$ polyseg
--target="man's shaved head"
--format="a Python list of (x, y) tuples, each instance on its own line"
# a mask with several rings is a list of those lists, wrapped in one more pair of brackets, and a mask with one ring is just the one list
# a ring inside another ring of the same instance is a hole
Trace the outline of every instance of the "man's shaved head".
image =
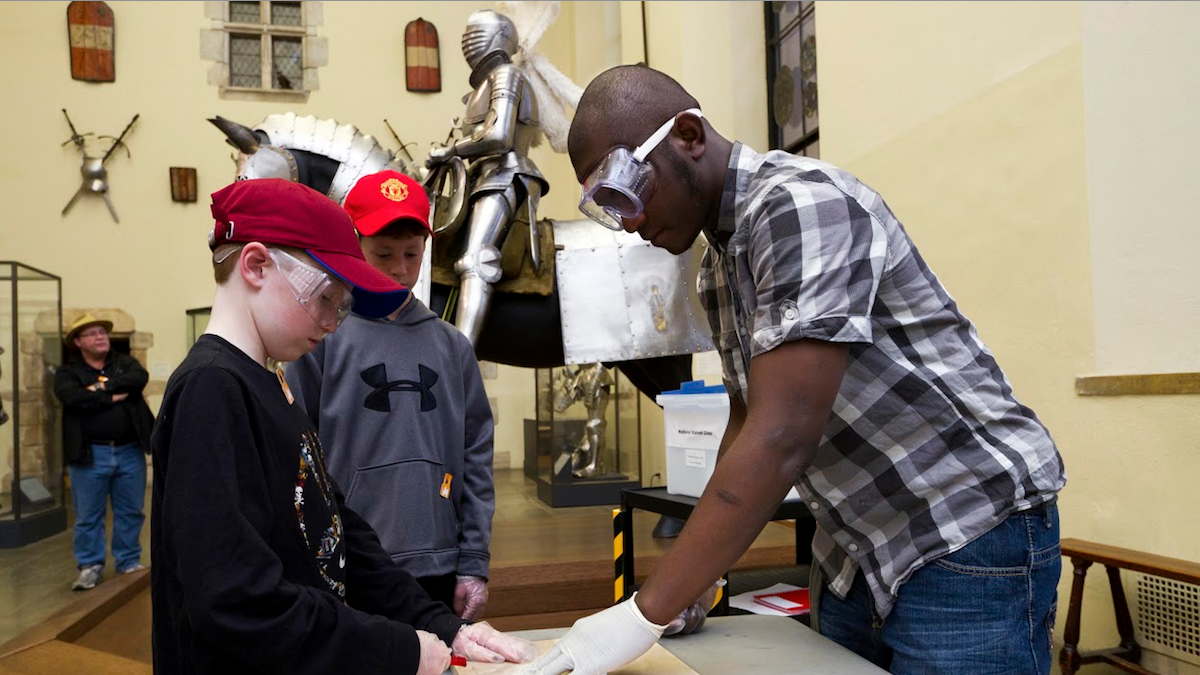
[[(623, 146), (631, 150), (646, 142), (658, 129), (669, 127), (669, 132), (646, 156), (639, 170), (646, 179), (638, 189), (638, 213), (627, 212), (620, 215), (620, 225), (626, 232), (634, 232), (653, 245), (679, 255), (690, 247), (704, 226), (715, 228), (733, 145), (717, 133), (699, 114), (680, 115), (683, 111), (700, 107), (695, 98), (671, 77), (642, 65), (614, 67), (600, 74), (588, 86), (581, 97), (568, 137), (568, 149), (577, 180), (581, 183), (614, 147)], [(595, 188), (604, 200), (611, 200), (623, 188), (598, 184)]]
[(633, 148), (645, 141), (659, 126), (683, 110), (700, 107), (698, 103), (677, 81), (665, 74), (642, 65), (629, 65), (611, 68), (593, 79), (582, 95), (570, 128), (568, 141), (569, 153), (573, 162), (577, 162), (581, 149), (593, 145), (606, 148), (623, 145)]

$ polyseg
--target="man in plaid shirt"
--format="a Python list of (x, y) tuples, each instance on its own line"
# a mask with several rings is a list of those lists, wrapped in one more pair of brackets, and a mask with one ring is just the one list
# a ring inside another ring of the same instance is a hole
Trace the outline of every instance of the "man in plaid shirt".
[(993, 356), (927, 265), (881, 196), (846, 172), (819, 161), (777, 151), (763, 154), (718, 136), (690, 95), (668, 76), (641, 66), (623, 66), (602, 73), (586, 89), (571, 129), (569, 153), (583, 188), (582, 210), (600, 224), (633, 232), (674, 253), (684, 253), (702, 232), (709, 244), (698, 286), (721, 357), (732, 410), (716, 472), (679, 539), (633, 599), (580, 621), (530, 673), (601, 673), (633, 660), (658, 640), (664, 625), (686, 608), (745, 552), (793, 484), (819, 524), (813, 544), (819, 631), (892, 673), (1048, 674), (1060, 560), (1056, 495), (1066, 482), (1062, 460), (1047, 431), (1030, 409), (1019, 403)]

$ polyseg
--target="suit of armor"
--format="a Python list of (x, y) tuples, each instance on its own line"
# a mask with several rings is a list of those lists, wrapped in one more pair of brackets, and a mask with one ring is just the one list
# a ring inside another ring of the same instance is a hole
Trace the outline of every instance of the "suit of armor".
[(427, 162), (432, 167), (456, 156), (470, 162), (469, 177), (471, 188), (464, 252), (454, 265), (461, 283), (455, 323), (474, 345), (477, 341), (491, 300), (492, 287), (501, 277), (499, 249), (514, 219), (520, 216), (528, 222), (534, 267), (538, 268), (537, 201), (550, 187), (527, 153), (538, 131), (537, 104), (525, 73), (510, 61), (517, 50), (517, 32), (510, 19), (490, 10), (479, 10), (470, 16), (462, 41), (464, 57), (472, 67), (471, 84), (474, 90), (468, 97), (461, 124), (462, 138), (447, 147), (434, 147)]
[(555, 403), (555, 411), (562, 413), (576, 401), (583, 401), (588, 414), (583, 435), (572, 452), (572, 474), (579, 478), (588, 478), (605, 473), (604, 460), (607, 422), (605, 418), (614, 382), (608, 368), (599, 363), (578, 366), (573, 372), (569, 369), (563, 373)]

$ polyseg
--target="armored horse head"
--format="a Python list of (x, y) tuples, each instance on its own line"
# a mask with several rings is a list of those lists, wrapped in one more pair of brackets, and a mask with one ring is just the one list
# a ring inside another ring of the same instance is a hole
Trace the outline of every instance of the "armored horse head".
[(290, 113), (270, 114), (254, 129), (220, 117), (208, 120), (225, 133), (228, 142), (239, 150), (237, 179), (281, 178), (301, 183), (325, 194), (340, 205), (359, 178), (387, 169), (406, 172), (405, 163), (383, 148), (372, 136), (361, 133), (354, 125), (340, 124), (334, 119), (319, 120), (314, 116), (300, 116)]

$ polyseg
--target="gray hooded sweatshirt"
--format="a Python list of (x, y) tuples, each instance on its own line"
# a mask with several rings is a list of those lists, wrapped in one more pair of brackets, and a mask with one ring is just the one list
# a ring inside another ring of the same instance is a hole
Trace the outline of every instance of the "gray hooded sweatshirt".
[(475, 354), (467, 338), (414, 297), (394, 321), (369, 319), (353, 314), (313, 352), (286, 367), (286, 378), (294, 396), (318, 428), (328, 471), (343, 491), (349, 506), (363, 516), (377, 533), (385, 551), (416, 578), (452, 574), (488, 577), (490, 535), (495, 504), (492, 469), (493, 419)]

